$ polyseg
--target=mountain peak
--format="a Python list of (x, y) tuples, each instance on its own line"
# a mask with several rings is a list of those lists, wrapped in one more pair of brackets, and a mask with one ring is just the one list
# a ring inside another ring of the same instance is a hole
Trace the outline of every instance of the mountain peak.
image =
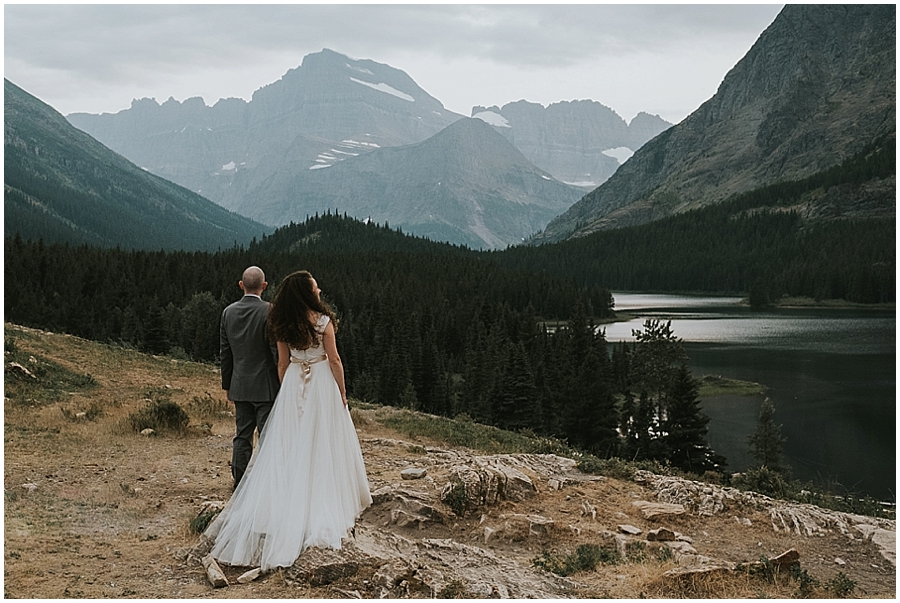
[(612, 109), (596, 101), (590, 100), (561, 101), (547, 106), (523, 100), (505, 104), (502, 108), (478, 106), (473, 107), (472, 116), (494, 127), (521, 151), (529, 161), (551, 173), (558, 180), (589, 190), (601, 184), (617, 170), (621, 162), (646, 142), (671, 125), (658, 117), (640, 116), (633, 121), (634, 126), (628, 124)]
[(724, 200), (732, 196), (782, 180), (799, 179), (841, 163), (880, 137), (896, 131), (896, 7), (892, 5), (853, 5), (787, 5), (741, 60), (725, 76), (716, 94), (696, 111), (643, 146), (610, 179), (550, 224), (537, 242), (550, 241), (599, 230), (639, 224)]

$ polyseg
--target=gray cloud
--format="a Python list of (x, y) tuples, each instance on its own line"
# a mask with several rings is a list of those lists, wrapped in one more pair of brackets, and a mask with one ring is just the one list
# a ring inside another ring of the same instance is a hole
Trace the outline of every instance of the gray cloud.
[[(780, 5), (335, 5), (5, 5), (5, 76), (65, 113), (76, 111), (118, 111), (135, 97), (202, 96), (209, 105), (224, 95), (246, 97), (300, 63), (305, 55), (327, 47), (357, 58), (369, 58), (407, 71), (419, 84), (453, 110), (462, 111), (502, 93), (512, 94), (501, 103), (525, 98), (546, 103), (567, 99), (542, 88), (541, 80), (556, 80), (554, 88), (567, 97), (593, 98), (611, 106), (611, 100), (593, 96), (603, 90), (602, 80), (632, 85), (650, 110), (692, 90), (706, 97), (683, 102), (691, 110), (708, 97), (711, 80), (717, 84), (780, 10)], [(684, 91), (652, 90), (644, 78), (662, 79), (653, 72), (680, 58)], [(569, 73), (582, 82), (558, 81), (555, 75)]]

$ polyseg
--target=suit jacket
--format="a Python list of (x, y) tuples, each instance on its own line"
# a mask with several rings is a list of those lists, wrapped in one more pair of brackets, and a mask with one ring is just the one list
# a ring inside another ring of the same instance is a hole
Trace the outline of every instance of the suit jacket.
[(242, 299), (227, 306), (223, 312), (220, 323), (220, 355), (222, 382), (222, 388), (228, 391), (228, 398), (233, 401), (258, 402), (273, 402), (280, 387), (277, 366), (277, 346), (268, 340), (266, 333), (266, 319), (270, 304), (253, 295), (245, 295)]

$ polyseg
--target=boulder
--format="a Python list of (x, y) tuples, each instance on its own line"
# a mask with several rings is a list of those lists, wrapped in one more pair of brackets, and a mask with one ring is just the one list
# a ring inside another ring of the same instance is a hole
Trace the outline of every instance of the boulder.
[(291, 567), (287, 568), (284, 573), (285, 581), (307, 583), (312, 586), (320, 586), (329, 584), (339, 579), (354, 575), (359, 571), (362, 556), (352, 547), (348, 546), (338, 550), (326, 549), (318, 547), (310, 547), (304, 551)]
[(421, 479), (427, 474), (427, 470), (424, 468), (408, 468), (401, 471), (401, 478), (405, 480), (410, 480)]
[(227, 586), (229, 583), (225, 575), (212, 555), (206, 555), (202, 560), (202, 564), (206, 572), (208, 579), (215, 589)]
[(510, 515), (501, 515), (501, 519), (504, 519), (504, 523), (501, 528), (501, 536), (513, 541), (523, 541), (535, 537), (542, 539), (549, 539), (555, 526), (555, 522), (551, 519), (537, 515), (512, 514)]
[(674, 531), (664, 527), (660, 527), (649, 531), (647, 534), (647, 541), (676, 541), (676, 535)]
[(237, 582), (241, 584), (245, 584), (251, 582), (259, 577), (262, 573), (261, 568), (254, 568), (244, 573), (237, 578)]

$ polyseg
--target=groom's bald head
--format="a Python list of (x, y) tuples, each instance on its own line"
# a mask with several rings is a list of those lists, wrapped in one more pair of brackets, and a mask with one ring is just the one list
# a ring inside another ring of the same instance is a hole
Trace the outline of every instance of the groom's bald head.
[(250, 266), (243, 273), (240, 285), (245, 293), (259, 295), (265, 288), (267, 284), (265, 280), (265, 275), (262, 269), (256, 266)]

